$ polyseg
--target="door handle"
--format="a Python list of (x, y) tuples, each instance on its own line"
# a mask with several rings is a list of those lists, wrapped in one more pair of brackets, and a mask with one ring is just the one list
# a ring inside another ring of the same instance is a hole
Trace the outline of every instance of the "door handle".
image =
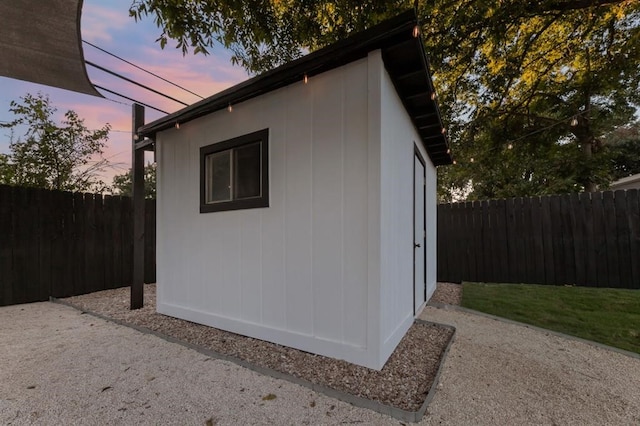
[(414, 248), (420, 248), (421, 246), (421, 244), (419, 243), (414, 243)]

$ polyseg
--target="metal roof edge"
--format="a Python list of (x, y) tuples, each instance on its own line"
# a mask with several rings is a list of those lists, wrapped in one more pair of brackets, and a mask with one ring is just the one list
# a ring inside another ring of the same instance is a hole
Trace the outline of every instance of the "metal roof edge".
[[(174, 127), (177, 123), (182, 124), (239, 103), (303, 80), (305, 75), (311, 77), (339, 67), (365, 57), (374, 50), (392, 48), (414, 39), (419, 48), (414, 50), (421, 63), (420, 67), (427, 79), (427, 86), (424, 92), (434, 91), (428, 58), (421, 38), (414, 35), (413, 30), (418, 21), (415, 11), (411, 9), (394, 17), (384, 21), (366, 30), (354, 34), (342, 40), (244, 81), (187, 107), (140, 127), (137, 132), (141, 141), (145, 136), (154, 139), (156, 133)], [(416, 117), (411, 112), (405, 99), (402, 100), (410, 116), (434, 165), (444, 165), (452, 163), (448, 148), (446, 154), (431, 152), (425, 132), (420, 130), (416, 123)], [(449, 146), (446, 135), (440, 135), (433, 144)], [(442, 121), (437, 102), (433, 101), (433, 108), (441, 129)]]

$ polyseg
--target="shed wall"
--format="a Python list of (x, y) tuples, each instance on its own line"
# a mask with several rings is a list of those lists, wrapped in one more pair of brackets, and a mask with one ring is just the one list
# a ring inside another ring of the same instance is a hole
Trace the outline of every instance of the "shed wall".
[(426, 179), (426, 265), (427, 300), (432, 296), (436, 283), (436, 227), (437, 223), (436, 174), (435, 168), (430, 160), (415, 128), (404, 108), (389, 75), (385, 71), (382, 75), (381, 84), (382, 109), (381, 130), (381, 244), (382, 254), (380, 288), (381, 286), (381, 357), (386, 359), (393, 351), (413, 322), (414, 314), (413, 309), (414, 285), (413, 266), (414, 244), (414, 146), (418, 149), (425, 161)]
[[(382, 367), (413, 321), (413, 170), (414, 146), (418, 147), (426, 161), (427, 266), (428, 298), (435, 288), (436, 176), (433, 167), (384, 67), (380, 51), (374, 51), (367, 58), (301, 82), (234, 106), (232, 112), (219, 111), (157, 135), (158, 187), (158, 312), (375, 368)], [(269, 129), (270, 208), (199, 213), (199, 148), (265, 128)]]
[[(370, 158), (368, 154), (368, 60), (364, 59), (309, 79), (309, 84), (295, 84), (234, 106), (232, 112), (220, 111), (158, 134), (157, 154), (158, 168), (158, 311), (164, 313), (251, 336), (377, 368), (377, 347), (368, 340), (369, 231), (368, 204)], [(199, 147), (259, 130), (269, 127), (270, 208), (199, 214)]]

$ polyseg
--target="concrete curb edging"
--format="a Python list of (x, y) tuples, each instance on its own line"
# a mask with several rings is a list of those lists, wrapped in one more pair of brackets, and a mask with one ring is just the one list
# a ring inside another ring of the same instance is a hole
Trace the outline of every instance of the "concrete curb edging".
[(372, 400), (357, 396), (321, 385), (284, 373), (268, 368), (257, 366), (239, 358), (228, 356), (150, 329), (106, 316), (95, 312), (82, 309), (75, 305), (63, 300), (51, 297), (51, 302), (70, 307), (79, 311), (118, 325), (131, 328), (141, 333), (155, 336), (164, 340), (196, 351), (211, 358), (230, 362), (263, 375), (287, 381), (305, 387), (322, 394), (348, 403), (357, 407), (369, 409), (392, 417), (399, 420), (416, 423), (424, 416), (429, 404), (434, 398), (440, 378), (445, 360), (456, 337), (457, 330), (455, 326), (418, 319), (414, 319), (416, 323), (434, 325), (452, 330), (452, 333), (442, 354), (433, 382), (421, 407), (416, 411), (410, 411), (404, 410)]
[(433, 303), (428, 303), (428, 306), (445, 310), (451, 310), (479, 316), (509, 324), (521, 326), (551, 335), (579, 342), (602, 349), (614, 352), (637, 359), (640, 359), (640, 354), (604, 344), (575, 336), (540, 327), (534, 325), (505, 318), (483, 312), (460, 306), (435, 302)]

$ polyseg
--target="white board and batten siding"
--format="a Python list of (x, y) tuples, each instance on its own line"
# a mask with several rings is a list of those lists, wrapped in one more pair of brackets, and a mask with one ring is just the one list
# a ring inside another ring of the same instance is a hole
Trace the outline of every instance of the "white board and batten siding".
[[(419, 139), (394, 91), (378, 51), (361, 60), (310, 78), (308, 84), (294, 84), (233, 106), (233, 112), (219, 111), (157, 134), (156, 153), (158, 163), (157, 238), (158, 312), (378, 369), (382, 366), (412, 321), (412, 177), (413, 143)], [(269, 208), (199, 213), (199, 148), (265, 128), (269, 128), (269, 162), (270, 204)], [(427, 174), (432, 173), (433, 190), (435, 194), (435, 169), (427, 159)], [(435, 196), (430, 213), (435, 237)], [(426, 269), (435, 281), (435, 263)]]
[(435, 290), (436, 282), (436, 227), (437, 223), (436, 170), (429, 158), (416, 130), (407, 114), (388, 74), (384, 71), (381, 79), (382, 109), (381, 142), (381, 240), (380, 245), (382, 253), (381, 258), (381, 357), (385, 359), (391, 354), (414, 320), (414, 257), (414, 211), (413, 207), (415, 146), (425, 161), (426, 186), (425, 190), (426, 238), (426, 265), (427, 301)]

